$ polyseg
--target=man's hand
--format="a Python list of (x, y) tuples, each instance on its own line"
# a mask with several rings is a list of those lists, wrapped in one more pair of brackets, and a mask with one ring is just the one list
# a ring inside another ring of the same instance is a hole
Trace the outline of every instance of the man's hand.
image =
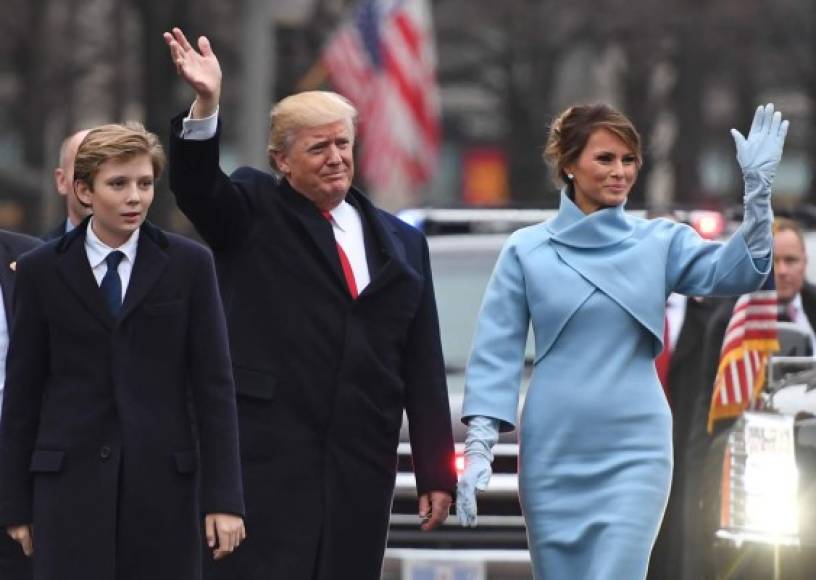
[(192, 118), (204, 118), (215, 114), (219, 102), (222, 76), (220, 65), (206, 37), (202, 36), (197, 41), (199, 52), (192, 47), (181, 29), (176, 27), (162, 35), (170, 50), (170, 54), (178, 74), (196, 91), (196, 101), (192, 113)]
[(217, 513), (205, 515), (205, 532), (208, 545), (213, 551), (214, 560), (222, 559), (234, 551), (246, 537), (245, 527), (241, 517), (229, 514)]
[(7, 526), (6, 530), (8, 535), (14, 540), (20, 544), (24, 553), (27, 557), (31, 557), (33, 553), (33, 526), (30, 524), (24, 524), (20, 525)]
[(429, 531), (437, 527), (445, 521), (449, 514), (450, 507), (452, 503), (452, 497), (450, 493), (443, 491), (431, 491), (431, 492), (420, 495), (418, 501), (419, 511), (419, 515), (423, 522), (420, 527), (424, 531)]

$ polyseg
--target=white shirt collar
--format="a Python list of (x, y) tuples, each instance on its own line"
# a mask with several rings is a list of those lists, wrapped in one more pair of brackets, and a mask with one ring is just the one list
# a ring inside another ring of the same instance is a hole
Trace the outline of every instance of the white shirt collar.
[(118, 250), (124, 253), (125, 257), (131, 264), (135, 262), (135, 258), (137, 250), (140, 229), (135, 230), (126, 242), (117, 248), (112, 248), (100, 240), (93, 230), (93, 217), (91, 217), (86, 230), (86, 240), (85, 244), (91, 268), (94, 269), (103, 262), (111, 251)]
[(334, 208), (330, 212), (334, 224), (343, 232), (347, 232), (354, 226), (354, 221), (357, 217), (356, 209), (344, 200)]
[(803, 311), (801, 293), (797, 293), (790, 302), (789, 305), (793, 307), (793, 313), (794, 311), (798, 317), (799, 313)]

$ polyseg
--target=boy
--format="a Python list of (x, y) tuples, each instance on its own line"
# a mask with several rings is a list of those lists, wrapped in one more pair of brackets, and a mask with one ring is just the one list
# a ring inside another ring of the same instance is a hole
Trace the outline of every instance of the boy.
[(74, 189), (81, 202), (91, 207), (94, 213), (70, 233), (31, 252), (17, 263), (17, 291), (0, 434), (0, 523), (33, 559), (35, 580), (109, 579), (196, 580), (200, 578), (200, 512), (204, 512), (207, 541), (217, 559), (226, 555), (244, 539), (242, 489), (239, 462), (234, 390), (224, 322), (211, 256), (203, 247), (182, 237), (164, 233), (145, 220), (165, 158), (157, 138), (139, 125), (106, 125), (89, 131), (76, 155)]

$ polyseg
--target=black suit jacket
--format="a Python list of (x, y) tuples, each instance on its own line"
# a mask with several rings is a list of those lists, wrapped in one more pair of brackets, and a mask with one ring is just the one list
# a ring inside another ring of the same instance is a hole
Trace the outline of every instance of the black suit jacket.
[[(8, 329), (12, 327), (14, 316), (12, 306), (15, 288), (15, 281), (16, 261), (19, 256), (41, 244), (40, 240), (26, 235), (0, 230), (0, 286), (2, 290), (4, 310)], [(21, 547), (8, 536), (4, 531), (0, 530), (0, 578), (8, 580), (31, 580), (32, 576), (31, 560), (23, 555)]]
[[(34, 566), (35, 579), (141, 578), (198, 580), (201, 560), (201, 512), (243, 513), (234, 392), (224, 323), (211, 255), (203, 246), (145, 224), (141, 230), (136, 257), (120, 317), (109, 314), (84, 250), (87, 220), (76, 230), (25, 255), (17, 264), (18, 284), (0, 435), (0, 526), (33, 522), (36, 532)], [(191, 399), (199, 440), (197, 445), (188, 403)]]
[(680, 580), (683, 576), (683, 554), (685, 481), (687, 472), (686, 453), (696, 399), (706, 387), (700, 382), (700, 363), (704, 350), (704, 338), (707, 326), (723, 299), (707, 297), (701, 299), (688, 297), (682, 325), (671, 359), (669, 371), (669, 396), (672, 408), (674, 465), (671, 492), (660, 530), (650, 560), (648, 580)]
[[(271, 175), (245, 167), (228, 177), (218, 167), (218, 137), (205, 141), (179, 140), (181, 116), (173, 121), (170, 149), (170, 184), (180, 207), (214, 251), (229, 329), (237, 392), (248, 516), (248, 540), (236, 554), (216, 565), (210, 577), (237, 579), (286, 578), (290, 580), (345, 577), (363, 580), (379, 578), (396, 472), (398, 438), (404, 409), (408, 417), (418, 491), (455, 490), (452, 430), (427, 242), (419, 231), (375, 207), (355, 188), (346, 197), (359, 211), (364, 226), (371, 281), (355, 301), (349, 295), (338, 258), (332, 227), (308, 199)], [(299, 534), (289, 532), (289, 525), (298, 525)]]
[(55, 240), (60, 238), (67, 233), (66, 230), (66, 220), (62, 220), (60, 223), (55, 226), (44, 235), (42, 236), (42, 240), (47, 242)]

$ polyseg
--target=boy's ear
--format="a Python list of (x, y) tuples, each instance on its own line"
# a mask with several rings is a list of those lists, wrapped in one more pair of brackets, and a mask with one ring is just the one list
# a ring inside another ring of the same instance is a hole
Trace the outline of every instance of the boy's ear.
[(88, 207), (92, 207), (93, 195), (92, 191), (85, 182), (80, 180), (77, 180), (73, 182), (74, 191), (80, 202), (84, 205)]

